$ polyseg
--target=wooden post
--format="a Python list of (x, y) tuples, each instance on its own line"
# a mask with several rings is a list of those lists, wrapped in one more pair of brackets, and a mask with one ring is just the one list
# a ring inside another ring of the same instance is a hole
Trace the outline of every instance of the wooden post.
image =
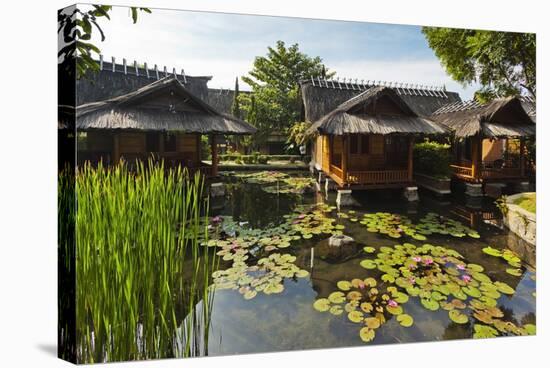
[(411, 182), (413, 181), (413, 154), (414, 142), (414, 138), (412, 135), (409, 139), (408, 156), (408, 181)]
[(471, 137), (472, 143), (471, 147), (472, 165), (472, 175), (477, 182), (482, 177), (481, 158), (481, 139), (479, 135), (474, 135), (476, 136)]
[(196, 134), (196, 151), (197, 149), (196, 156), (198, 165), (200, 166), (202, 162), (201, 161), (201, 136), (200, 134)]
[(217, 176), (218, 172), (218, 158), (217, 151), (216, 138), (215, 134), (210, 136), (211, 144), (212, 164), (212, 176)]
[(114, 133), (113, 136), (113, 156), (112, 160), (114, 165), (118, 164), (118, 163), (120, 159), (120, 152), (119, 139), (119, 135), (118, 133)]
[(158, 158), (160, 161), (164, 161), (165, 141), (165, 132), (159, 132), (158, 139)]
[(333, 139), (332, 136), (325, 136), (326, 142), (327, 142), (326, 146), (327, 150), (326, 156), (327, 160), (326, 166), (327, 170), (327, 174), (330, 173), (331, 169), (331, 148)]
[(348, 144), (349, 138), (348, 140), (348, 135), (342, 135), (342, 155), (341, 162), (342, 176), (342, 180), (345, 184), (347, 183), (348, 161), (348, 150), (349, 146)]
[(520, 138), (520, 176), (523, 177), (525, 176), (525, 138), (521, 137), (523, 138)]

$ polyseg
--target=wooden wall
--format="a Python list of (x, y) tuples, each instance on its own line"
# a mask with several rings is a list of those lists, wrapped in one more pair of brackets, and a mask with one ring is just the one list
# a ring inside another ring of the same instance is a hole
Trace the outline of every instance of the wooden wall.
[[(130, 158), (140, 157), (144, 158), (149, 156), (150, 152), (147, 151), (147, 138), (145, 132), (111, 132), (91, 131), (86, 133), (87, 144), (86, 151), (87, 155), (82, 157), (94, 157), (98, 154), (108, 154), (114, 159), (116, 155), (115, 144), (115, 135), (118, 135), (118, 155)], [(169, 158), (188, 160), (193, 164), (198, 164), (200, 159), (200, 135), (176, 133), (176, 150), (173, 152), (164, 151), (163, 156)]]
[(482, 147), (482, 159), (485, 161), (493, 161), (497, 160), (502, 159), (505, 151), (505, 147), (506, 139), (489, 140), (491, 139), (484, 139)]

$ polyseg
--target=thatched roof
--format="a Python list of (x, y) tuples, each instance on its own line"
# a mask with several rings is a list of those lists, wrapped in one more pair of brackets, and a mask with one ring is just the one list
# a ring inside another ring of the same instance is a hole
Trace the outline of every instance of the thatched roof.
[[(310, 122), (315, 122), (349, 99), (362, 93), (370, 88), (378, 86), (379, 84), (342, 82), (333, 80), (316, 79), (314, 80), (305, 80), (301, 82), (301, 92), (304, 110), (305, 119)], [(393, 89), (410, 108), (419, 116), (427, 117), (442, 106), (461, 100), (457, 93), (446, 91), (441, 88), (427, 87), (414, 87), (407, 85), (393, 83), (388, 88)]]
[(118, 129), (160, 131), (173, 131), (206, 134), (252, 134), (257, 130), (244, 121), (219, 112), (189, 91), (175, 76), (168, 76), (130, 93), (103, 101), (84, 104), (77, 107), (76, 116), (77, 129), (81, 130), (104, 129)]
[[(398, 95), (396, 91), (388, 87), (378, 86), (373, 87), (341, 104), (335, 109), (318, 120), (308, 129), (307, 134), (313, 134), (317, 133), (334, 135), (353, 134), (391, 134), (395, 133), (408, 134), (444, 134), (448, 132), (446, 128), (426, 118), (420, 116)], [(382, 104), (386, 104), (384, 109), (377, 108)]]
[(523, 97), (520, 97), (521, 102), (524, 109), (534, 122), (536, 123), (536, 102), (534, 98), (525, 96), (521, 96)]
[[(132, 65), (123, 66), (123, 64), (104, 61), (100, 65), (100, 71), (92, 72), (87, 73), (85, 77), (78, 79), (76, 83), (76, 106), (87, 103), (104, 100), (116, 97), (132, 92), (153, 82), (169, 76), (173, 76), (179, 80), (185, 87), (189, 91), (201, 99), (206, 100), (208, 93), (207, 83), (213, 77), (207, 76), (191, 76), (185, 75), (183, 71), (178, 73), (174, 68), (169, 68), (154, 69), (149, 67), (146, 69), (142, 66), (136, 68)], [(71, 105), (73, 102), (67, 101), (61, 101), (60, 103)]]
[(463, 138), (473, 136), (479, 133), (485, 138), (495, 138), (531, 136), (536, 134), (536, 126), (534, 122), (523, 107), (521, 99), (517, 97), (510, 97), (497, 99), (485, 104), (481, 104), (472, 101), (461, 103), (457, 103), (443, 107), (432, 114), (431, 118), (436, 121), (448, 127), (459, 138)]

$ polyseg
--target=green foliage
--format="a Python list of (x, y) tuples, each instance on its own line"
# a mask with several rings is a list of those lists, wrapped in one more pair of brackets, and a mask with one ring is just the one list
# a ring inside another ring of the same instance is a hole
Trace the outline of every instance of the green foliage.
[(236, 77), (235, 82), (235, 88), (233, 100), (231, 108), (231, 113), (234, 117), (241, 118), (241, 111), (239, 99), (240, 91), (239, 93), (239, 88), (238, 77)]
[(103, 168), (101, 163), (96, 170), (89, 165), (79, 168), (76, 179), (76, 195), (78, 206), (76, 214), (76, 275), (78, 282), (76, 293), (78, 356), (79, 363), (200, 355), (204, 354), (203, 346), (207, 343), (213, 294), (208, 288), (211, 272), (216, 266), (216, 257), (200, 250), (199, 238), (208, 234), (204, 219), (208, 211), (208, 199), (203, 196), (203, 177), (198, 174), (193, 177), (184, 169), (167, 170), (149, 160), (147, 167), (140, 163), (135, 174), (130, 172), (124, 163), (112, 168)]
[(295, 122), (300, 120), (301, 103), (299, 92), (299, 84), (300, 80), (320, 77), (324, 74), (328, 77), (334, 76), (334, 72), (327, 72), (320, 57), (310, 57), (299, 50), (298, 43), (286, 48), (284, 41), (278, 41), (274, 47), (269, 47), (266, 56), (259, 56), (255, 58), (252, 69), (247, 76), (243, 76), (242, 80), (252, 87), (252, 94), (240, 94), (239, 99), (242, 109), (246, 114), (248, 122), (255, 126), (258, 130), (254, 138), (254, 144), (259, 145), (265, 143), (270, 132), (275, 131), (285, 131)]
[(477, 96), (481, 100), (492, 99), (496, 94), (506, 96), (526, 92), (535, 98), (536, 90), (536, 34), (445, 28), (423, 27), (422, 31), (431, 47), (451, 77), (457, 81), (466, 84), (477, 82), (483, 85)]
[(427, 141), (421, 143), (415, 144), (413, 153), (414, 161), (414, 169), (416, 172), (440, 178), (446, 178), (450, 176), (450, 146), (447, 144), (443, 144), (427, 140)]
[(288, 130), (288, 135), (287, 144), (293, 144), (297, 146), (301, 146), (301, 145), (305, 144), (307, 139), (306, 134), (307, 129), (312, 125), (308, 122), (295, 122)]
[(526, 194), (521, 197), (517, 199), (514, 203), (527, 211), (532, 213), (536, 213), (536, 194)]
[[(110, 20), (110, 12), (113, 6), (97, 5), (91, 5), (92, 9), (87, 11), (83, 11), (77, 7), (70, 13), (66, 13), (63, 9), (58, 11), (58, 34), (62, 36), (64, 45), (58, 52), (58, 58), (61, 59), (61, 64), (66, 71), (71, 71), (74, 65), (76, 65), (76, 77), (79, 78), (86, 75), (86, 73), (99, 71), (99, 65), (93, 58), (93, 54), (100, 55), (100, 49), (95, 45), (90, 42), (94, 28), (100, 33), (101, 41), (105, 41), (105, 35), (102, 29), (98, 23), (98, 19), (105, 19)], [(151, 13), (151, 9), (140, 7), (130, 7), (132, 20), (134, 24), (138, 21), (138, 11), (142, 11), (147, 13)]]

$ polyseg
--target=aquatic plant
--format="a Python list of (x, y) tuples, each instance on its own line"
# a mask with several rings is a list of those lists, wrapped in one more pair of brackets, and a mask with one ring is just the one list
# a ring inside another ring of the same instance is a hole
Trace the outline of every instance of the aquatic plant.
[(255, 184), (260, 184), (265, 185), (261, 188), (266, 192), (276, 194), (301, 194), (309, 191), (313, 191), (315, 182), (313, 178), (308, 176), (302, 177), (295, 177), (279, 171), (259, 171), (261, 172), (232, 174), (236, 177), (248, 183)]
[(473, 238), (479, 238), (477, 231), (463, 225), (458, 221), (433, 213), (429, 213), (420, 220), (418, 224), (414, 224), (407, 216), (382, 212), (375, 213), (366, 213), (360, 223), (367, 227), (367, 231), (384, 234), (393, 238), (400, 238), (405, 235), (409, 236), (416, 240), (423, 241), (427, 240), (426, 235), (436, 234), (443, 235), (449, 235), (455, 237), (462, 237), (467, 235)]
[[(446, 310), (451, 321), (458, 324), (468, 324), (472, 318), (494, 329), (497, 334), (505, 334), (524, 335), (528, 333), (525, 327), (520, 327), (509, 321), (503, 321), (504, 314), (498, 307), (498, 299), (505, 295), (512, 295), (516, 292), (512, 287), (502, 281), (494, 281), (484, 272), (484, 268), (480, 265), (466, 262), (464, 257), (458, 251), (448, 248), (426, 244), (419, 246), (408, 243), (391, 247), (380, 247), (375, 259), (364, 259), (360, 264), (367, 269), (377, 268), (382, 273), (381, 280), (388, 284), (393, 284), (408, 296), (419, 298), (422, 306), (428, 310), (435, 311), (442, 309)], [(478, 328), (483, 336), (493, 330), (482, 328)]]
[(100, 163), (96, 170), (89, 165), (82, 166), (76, 174), (76, 192), (78, 208), (76, 214), (76, 264), (78, 285), (76, 299), (78, 362), (85, 363), (201, 355), (207, 354), (213, 294), (209, 287), (211, 270), (216, 267), (217, 257), (199, 246), (199, 236), (207, 236), (204, 217), (208, 211), (208, 198), (203, 197), (203, 179), (201, 175), (190, 176), (185, 169), (165, 170), (162, 164), (154, 164), (150, 161), (148, 165), (139, 164), (135, 173), (129, 171), (125, 163), (106, 169)]
[(337, 282), (338, 291), (334, 291), (325, 298), (319, 298), (313, 304), (313, 308), (320, 312), (328, 312), (336, 316), (347, 313), (347, 319), (353, 323), (364, 326), (359, 330), (359, 336), (364, 342), (368, 342), (374, 339), (376, 335), (376, 329), (380, 328), (391, 316), (396, 316), (396, 319), (401, 326), (408, 327), (412, 326), (414, 322), (413, 317), (405, 313), (402, 306), (409, 299), (407, 295), (399, 291), (393, 285), (381, 290), (376, 279), (370, 277), (363, 280), (359, 279), (354, 279), (350, 281), (344, 280)]

